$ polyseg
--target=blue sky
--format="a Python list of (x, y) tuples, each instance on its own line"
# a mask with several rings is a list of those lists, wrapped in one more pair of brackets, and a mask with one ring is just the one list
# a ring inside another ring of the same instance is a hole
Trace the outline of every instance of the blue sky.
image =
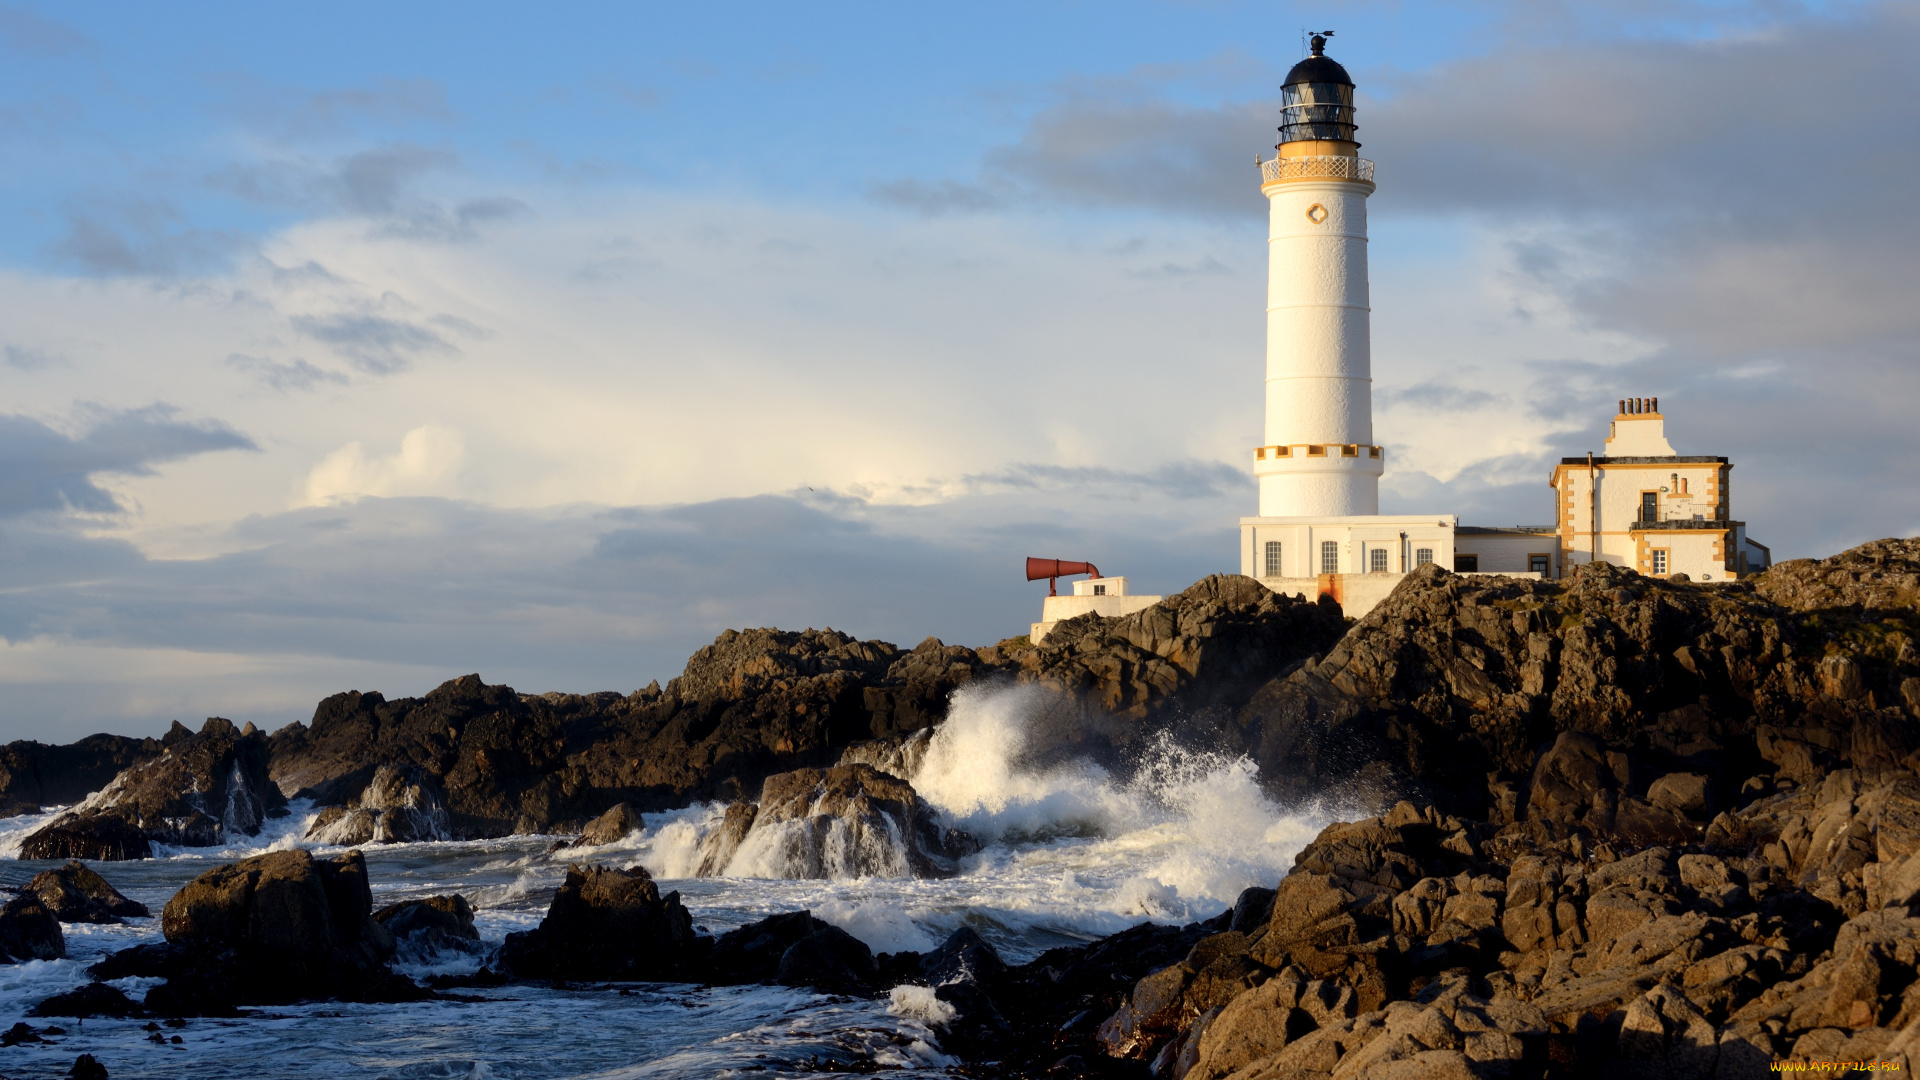
[(274, 727), (340, 688), (415, 694), (472, 669), (526, 691), (628, 689), (675, 674), (688, 653), (727, 627), (824, 625), (911, 645), (927, 633), (975, 646), (1025, 630), (1039, 597), (1014, 569), (1024, 554), (1090, 559), (1157, 592), (1232, 567), (1233, 520), (1253, 507), (1244, 453), (1259, 431), (1265, 221), (1250, 156), (1271, 146), (1276, 86), (1309, 29), (1336, 29), (1332, 52), (1361, 83), (1361, 136), (1382, 180), (1371, 205), (1377, 437), (1393, 450), (1382, 506), (1505, 525), (1546, 521), (1548, 463), (1595, 447), (1616, 397), (1662, 396), (1678, 449), (1733, 457), (1735, 513), (1784, 557), (1920, 530), (1914, 485), (1920, 231), (1907, 193), (1920, 166), (1920, 20), (1911, 4), (1635, 3), (1275, 4), (763, 5), (0, 5), (0, 569), (0, 737), (68, 738), (94, 730), (149, 731), (215, 713)]

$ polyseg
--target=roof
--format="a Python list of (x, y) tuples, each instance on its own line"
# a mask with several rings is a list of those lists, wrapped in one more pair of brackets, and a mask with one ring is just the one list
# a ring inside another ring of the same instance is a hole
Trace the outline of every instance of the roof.
[(1342, 65), (1323, 55), (1313, 55), (1297, 63), (1289, 72), (1282, 85), (1291, 85), (1303, 83), (1315, 83), (1351, 86), (1355, 85)]
[(1536, 526), (1491, 527), (1457, 526), (1456, 532), (1462, 534), (1493, 535), (1526, 535), (1553, 534), (1556, 530), (1551, 526)]
[[(1594, 456), (1591, 462), (1596, 465), (1621, 464), (1727, 464), (1729, 459), (1724, 456), (1674, 456)], [(1585, 465), (1589, 462), (1585, 456), (1578, 457), (1562, 457), (1561, 465)]]

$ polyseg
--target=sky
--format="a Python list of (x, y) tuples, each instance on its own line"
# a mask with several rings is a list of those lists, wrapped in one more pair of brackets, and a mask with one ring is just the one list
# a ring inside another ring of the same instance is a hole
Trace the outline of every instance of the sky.
[(728, 627), (828, 627), (909, 647), (928, 636), (979, 647), (1026, 631), (1045, 589), (1021, 580), (1025, 555), (1090, 560), (1154, 593), (1235, 568), (1236, 519), (1255, 510), (1249, 455), (1261, 432), (1265, 215), (1252, 156), (1271, 152), (1280, 80), (1317, 29), (1359, 84), (1359, 133), (1380, 185), (1370, 204), (1376, 439), (1389, 448), (1381, 511), (1458, 513), (1467, 524), (1549, 524), (1551, 463), (1598, 448), (1618, 397), (1659, 396), (1678, 452), (1731, 457), (1734, 513), (1779, 558), (1823, 556), (1873, 538), (1920, 533), (1920, 212), (1920, 4), (1871, 2), (1029, 3), (1013, 4), (258, 4), (0, 3), (0, 739), (151, 733), (214, 714), (275, 729), (346, 688), (413, 696), (469, 671), (527, 692), (630, 690), (677, 675), (689, 654)]

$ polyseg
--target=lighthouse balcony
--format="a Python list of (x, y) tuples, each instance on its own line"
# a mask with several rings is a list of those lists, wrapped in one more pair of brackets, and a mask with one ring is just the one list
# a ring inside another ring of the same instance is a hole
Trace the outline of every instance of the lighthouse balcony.
[(1260, 461), (1295, 458), (1301, 459), (1324, 458), (1360, 458), (1381, 459), (1384, 455), (1384, 447), (1364, 444), (1337, 444), (1299, 444), (1266, 446), (1255, 449), (1255, 460)]
[(1330, 155), (1279, 157), (1261, 163), (1263, 185), (1280, 182), (1314, 180), (1344, 180), (1370, 183), (1374, 181), (1375, 162), (1364, 158)]
[(1302, 445), (1261, 447), (1256, 449), (1253, 470), (1257, 477), (1315, 474), (1327, 474), (1351, 476), (1381, 476), (1384, 470), (1384, 448), (1360, 444), (1308, 444)]

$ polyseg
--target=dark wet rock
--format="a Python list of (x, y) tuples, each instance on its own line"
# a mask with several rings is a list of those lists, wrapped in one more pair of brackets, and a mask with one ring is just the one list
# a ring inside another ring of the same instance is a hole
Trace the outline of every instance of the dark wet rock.
[(709, 981), (719, 985), (730, 985), (775, 981), (786, 951), (810, 936), (832, 929), (831, 925), (812, 916), (808, 910), (774, 915), (723, 934), (714, 943), (706, 972)]
[[(1076, 1056), (1091, 1070), (1087, 1075), (1135, 1076), (1141, 1065), (1133, 1063), (1118, 1071), (1096, 1036), (1115, 1011), (1130, 1001), (1134, 985), (1142, 978), (1185, 961), (1199, 942), (1224, 930), (1232, 915), (1224, 911), (1218, 918), (1177, 928), (1146, 923), (1087, 945), (1050, 950), (1029, 964), (1008, 969), (1002, 977), (982, 983), (964, 981), (953, 986), (985, 988), (1006, 1031), (994, 1031), (989, 1020), (982, 1030), (993, 1034), (984, 1045), (971, 1046), (969, 1056), (995, 1060), (1008, 1076), (1042, 1075), (1063, 1057)], [(963, 1002), (951, 990), (947, 995), (964, 1019)]]
[(21, 858), (39, 860), (65, 859), (93, 861), (125, 861), (152, 858), (151, 842), (144, 831), (120, 817), (105, 815), (62, 818), (38, 830), (23, 841)]
[(919, 975), (929, 985), (936, 986), (956, 982), (973, 982), (991, 986), (1005, 976), (1007, 968), (996, 950), (970, 927), (962, 927), (951, 934), (939, 948), (921, 957)]
[(332, 998), (359, 1001), (412, 1000), (422, 992), (386, 967), (395, 950), (392, 936), (371, 917), (371, 895), (365, 861), (357, 850), (323, 861), (302, 848), (256, 856), (206, 872), (179, 890), (161, 912), (165, 944), (137, 946), (114, 954), (89, 969), (98, 979), (109, 980), (130, 976), (163, 977), (170, 981), (148, 992), (146, 1008), (163, 1015), (220, 1015), (246, 1004), (278, 1004)]
[(97, 1017), (130, 1018), (148, 1015), (146, 1011), (117, 988), (98, 982), (87, 984), (75, 990), (52, 996), (35, 1005), (28, 1015), (40, 1017), (65, 1017), (86, 1018)]
[(473, 910), (466, 898), (459, 895), (436, 895), (389, 905), (374, 912), (372, 917), (395, 938), (397, 948), (404, 953), (426, 954), (437, 953), (470, 953), (480, 951), (480, 937), (475, 926)]
[(268, 744), (264, 735), (243, 732), (224, 718), (209, 718), (198, 733), (189, 733), (176, 722), (161, 755), (128, 768), (80, 805), (24, 841), (23, 852), (57, 852), (34, 857), (113, 859), (139, 851), (122, 828), (106, 821), (125, 822), (151, 842), (187, 846), (217, 846), (234, 837), (256, 835), (270, 813), (284, 809), (285, 798), (268, 779)]
[(160, 740), (103, 734), (94, 734), (70, 744), (51, 745), (25, 739), (0, 746), (0, 816), (37, 812), (45, 807), (76, 804), (102, 787), (127, 768), (157, 756), (163, 748)]
[(645, 828), (644, 818), (629, 805), (623, 801), (588, 823), (572, 847), (599, 846), (615, 843)]
[(45, 1041), (35, 1029), (23, 1022), (18, 1022), (0, 1035), (0, 1046), (12, 1046), (30, 1043), (40, 1043)]
[(503, 970), (519, 978), (563, 980), (670, 980), (688, 977), (703, 956), (706, 939), (698, 938), (677, 891), (662, 897), (646, 869), (636, 866), (625, 869), (573, 865), (567, 873), (538, 929), (507, 935), (498, 959)]
[(869, 947), (843, 930), (827, 924), (802, 937), (782, 952), (774, 979), (784, 985), (809, 987), (825, 991), (853, 991), (869, 988), (876, 980), (878, 969)]
[(342, 805), (323, 808), (307, 831), (307, 839), (320, 843), (353, 846), (375, 843), (406, 843), (452, 839), (449, 814), (436, 777), (416, 765), (382, 765), (374, 769), (364, 788)]
[(61, 959), (66, 955), (65, 940), (59, 921), (38, 895), (28, 890), (0, 907), (0, 957), (6, 962)]
[[(861, 763), (824, 769), (803, 769), (766, 778), (760, 801), (745, 833), (726, 857), (730, 861), (739, 847), (748, 848), (778, 876), (791, 878), (892, 877), (941, 877), (957, 873), (957, 859), (978, 850), (978, 844), (966, 834), (944, 827), (907, 782)], [(704, 854), (700, 865), (720, 868), (725, 837)], [(734, 822), (730, 816), (721, 829), (723, 836)]]
[(24, 890), (37, 896), (59, 921), (69, 923), (118, 923), (128, 917), (148, 917), (151, 913), (145, 905), (128, 899), (97, 873), (77, 860), (55, 869), (41, 872), (28, 883)]
[(67, 1075), (72, 1080), (109, 1080), (109, 1073), (106, 1067), (89, 1054), (81, 1054), (76, 1058)]

